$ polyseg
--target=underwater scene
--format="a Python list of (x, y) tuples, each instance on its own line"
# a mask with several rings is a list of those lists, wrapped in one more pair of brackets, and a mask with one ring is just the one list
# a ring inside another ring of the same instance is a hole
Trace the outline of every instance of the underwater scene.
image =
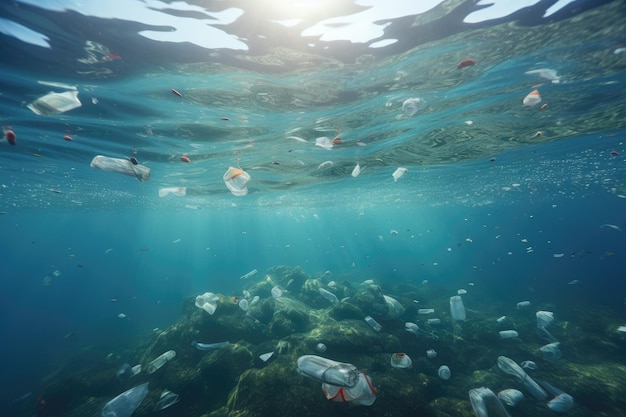
[(109, 0), (15, 0), (0, 2), (0, 234), (0, 356), (0, 417), (122, 417), (165, 416), (225, 417), (410, 416), (437, 417), (626, 417), (626, 2), (619, 0)]

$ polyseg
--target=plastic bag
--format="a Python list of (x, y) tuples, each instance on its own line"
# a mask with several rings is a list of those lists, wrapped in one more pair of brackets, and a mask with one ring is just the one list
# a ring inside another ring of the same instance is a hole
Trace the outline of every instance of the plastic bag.
[(249, 174), (240, 168), (229, 167), (223, 177), (224, 182), (231, 193), (236, 196), (244, 196), (248, 194), (247, 184), (251, 178)]

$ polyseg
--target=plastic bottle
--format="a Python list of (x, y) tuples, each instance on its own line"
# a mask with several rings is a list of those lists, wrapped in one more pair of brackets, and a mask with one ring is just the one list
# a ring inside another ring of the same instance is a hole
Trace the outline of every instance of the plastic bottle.
[(454, 321), (461, 321), (466, 319), (466, 313), (463, 302), (461, 296), (458, 295), (450, 297), (450, 308), (451, 316)]
[(338, 362), (329, 359), (314, 355), (305, 355), (298, 358), (297, 363), (298, 370), (302, 374), (319, 380), (327, 384), (351, 388), (357, 384), (359, 372), (355, 366), (351, 364)]
[(175, 357), (177, 353), (173, 350), (169, 350), (158, 357), (151, 362), (148, 366), (146, 370), (149, 375), (153, 373)]

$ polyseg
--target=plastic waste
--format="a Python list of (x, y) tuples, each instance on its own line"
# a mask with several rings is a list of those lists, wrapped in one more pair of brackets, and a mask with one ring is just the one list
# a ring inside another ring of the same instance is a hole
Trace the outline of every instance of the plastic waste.
[(356, 405), (360, 405), (369, 406), (375, 402), (377, 392), (372, 383), (370, 378), (365, 373), (359, 373), (357, 382), (355, 386), (351, 388), (345, 387), (340, 387), (325, 383), (322, 384), (322, 389), (327, 399), (336, 402), (350, 402)]
[(211, 351), (220, 349), (229, 345), (228, 341), (213, 343), (210, 344), (200, 343), (195, 340), (194, 339), (191, 343), (192, 346), (199, 350), (206, 351)]
[[(329, 150), (333, 149), (333, 145), (332, 140), (327, 137), (317, 137), (315, 141), (315, 145), (322, 148)], [(321, 168), (321, 163), (320, 166)]]
[(161, 395), (159, 400), (155, 406), (153, 411), (159, 411), (168, 408), (173, 405), (179, 401), (179, 395), (168, 390), (164, 390)]
[(438, 368), (438, 372), (437, 373), (440, 378), (444, 380), (449, 380), (451, 376), (451, 372), (448, 366), (446, 365), (442, 365)]
[(501, 391), (497, 394), (498, 398), (508, 406), (515, 406), (525, 397), (521, 391), (514, 389), (506, 389)]
[(394, 180), (394, 182), (397, 182), (399, 178), (403, 176), (408, 170), (407, 168), (399, 167), (393, 172), (392, 176)]
[(302, 374), (319, 380), (327, 384), (351, 388), (357, 385), (359, 377), (359, 373), (357, 369), (354, 365), (347, 363), (337, 362), (329, 359), (314, 355), (305, 355), (298, 358), (297, 363), (298, 370)]
[(219, 301), (219, 297), (215, 294), (210, 292), (205, 293), (197, 296), (195, 301), (195, 305), (199, 308), (204, 310), (211, 315), (213, 315), (218, 305)]
[(499, 416), (500, 417), (510, 417), (510, 416), (504, 405), (491, 389), (482, 387), (481, 388), (477, 388), (469, 390), (469, 396), (472, 407), (476, 416), (479, 417), (489, 417), (488, 409), (492, 409), (494, 412), (491, 417)]
[(545, 79), (549, 80), (553, 83), (560, 83), (560, 78), (557, 74), (556, 70), (545, 68), (540, 69), (527, 71), (526, 70), (525, 74), (528, 75), (536, 74)]
[(274, 351), (272, 351), (260, 355), (259, 357), (263, 362), (267, 362), (274, 354)]
[(537, 368), (536, 362), (528, 360), (526, 361), (522, 361), (520, 364), (521, 367), (525, 370), (536, 370)]
[(382, 329), (382, 325), (381, 325), (374, 319), (370, 316), (366, 316), (364, 319), (369, 326), (373, 329), (378, 332)]
[(248, 192), (247, 185), (251, 178), (249, 174), (240, 168), (229, 167), (223, 176), (224, 183), (232, 194), (236, 196), (245, 196)]
[(394, 368), (409, 369), (412, 367), (412, 361), (410, 357), (405, 353), (393, 353), (391, 356), (390, 362), (392, 367)]
[(238, 304), (241, 309), (241, 310), (246, 311), (249, 309), (249, 302), (245, 299), (241, 299)]
[(279, 298), (283, 295), (283, 291), (277, 286), (274, 286), (271, 290), (271, 294), (273, 298)]
[(150, 168), (139, 164), (135, 165), (129, 159), (114, 158), (101, 155), (97, 155), (91, 160), (90, 166), (96, 168), (106, 171), (119, 173), (136, 177), (139, 181), (145, 181), (150, 179)]
[(536, 315), (537, 323), (537, 327), (540, 328), (547, 328), (554, 320), (554, 313), (549, 311), (537, 311)]
[(504, 356), (499, 356), (497, 360), (498, 367), (504, 372), (517, 378), (531, 394), (535, 398), (539, 400), (545, 400), (548, 396), (546, 392), (529, 376), (526, 373), (516, 362), (509, 358)]
[(436, 357), (437, 356), (437, 352), (433, 349), (430, 349), (426, 351), (426, 354), (429, 359), (432, 359)]
[(128, 390), (117, 396), (105, 404), (101, 413), (102, 417), (129, 417), (137, 408), (146, 396), (148, 393), (148, 383), (146, 383), (139, 385)]
[(132, 376), (138, 375), (142, 370), (142, 366), (143, 365), (140, 364), (136, 365), (131, 368), (132, 370), (133, 375)]
[(541, 337), (543, 339), (549, 342), (558, 342), (558, 340), (544, 327), (536, 327), (535, 332), (536, 330), (537, 335)]
[(318, 290), (321, 295), (327, 300), (333, 304), (338, 303), (339, 301), (335, 294), (334, 294), (327, 290), (323, 288), (319, 288)]
[(394, 298), (386, 295), (382, 295), (388, 308), (385, 317), (387, 319), (394, 319), (400, 317), (405, 312), (405, 308)]
[(541, 102), (541, 98), (540, 94), (538, 90), (534, 90), (526, 96), (523, 100), (523, 105), (526, 106), (533, 106)]
[(568, 411), (572, 408), (574, 404), (574, 400), (572, 396), (566, 393), (561, 393), (548, 402), (548, 407), (555, 412), (564, 413)]
[(125, 383), (134, 375), (133, 372), (131, 365), (127, 363), (124, 363), (116, 372), (116, 376), (120, 382)]
[(530, 301), (522, 301), (517, 303), (517, 308), (520, 309), (528, 307), (532, 304), (531, 303)]
[(560, 342), (554, 342), (543, 346), (539, 349), (542, 355), (545, 360), (553, 362), (558, 360), (562, 358), (562, 353), (560, 349)]
[(617, 330), (617, 332), (621, 335), (622, 339), (626, 339), (626, 326), (619, 326)]
[(420, 98), (410, 98), (405, 100), (402, 105), (402, 109), (403, 113), (407, 116), (412, 116), (425, 107), (425, 101)]
[(159, 197), (164, 197), (170, 194), (172, 194), (178, 196), (185, 196), (186, 194), (186, 187), (163, 187), (165, 188), (160, 188), (158, 192)]
[(466, 313), (463, 302), (461, 296), (458, 295), (450, 297), (450, 306), (451, 316), (454, 321), (461, 321), (466, 319)]
[(506, 316), (502, 316), (500, 317), (496, 320), (496, 321), (501, 324), (505, 321), (507, 317)]
[(438, 318), (430, 318), (432, 319), (427, 319), (427, 324), (432, 325), (437, 325), (441, 324), (441, 320)]
[(500, 338), (502, 339), (517, 338), (518, 336), (518, 332), (514, 330), (505, 330), (503, 331), (499, 331)]
[(56, 93), (52, 92), (39, 98), (27, 105), (27, 108), (34, 112), (35, 114), (47, 116), (63, 113), (82, 106), (82, 104), (78, 98), (78, 91), (74, 90), (75, 91), (68, 91), (61, 93)]
[(249, 303), (249, 306), (253, 306), (259, 302), (260, 298), (259, 296), (254, 296)]
[(249, 272), (241, 276), (240, 279), (246, 279), (251, 277), (252, 276), (253, 276), (258, 272), (257, 269), (254, 269)]
[(351, 174), (352, 177), (357, 177), (361, 172), (361, 168), (359, 164), (357, 162), (357, 164), (352, 171)]
[(169, 350), (164, 353), (152, 361), (148, 366), (146, 370), (148, 374), (152, 374), (176, 356), (176, 352), (173, 350)]
[(426, 315), (435, 313), (435, 310), (431, 308), (420, 308), (422, 309), (418, 309), (418, 314), (421, 315)]
[(317, 352), (322, 353), (323, 353), (327, 350), (327, 346), (323, 343), (318, 343), (315, 348)]

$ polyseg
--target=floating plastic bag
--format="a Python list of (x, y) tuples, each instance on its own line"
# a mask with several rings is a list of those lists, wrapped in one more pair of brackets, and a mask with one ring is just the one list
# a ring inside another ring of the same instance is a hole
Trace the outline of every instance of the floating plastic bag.
[(61, 93), (56, 93), (52, 92), (42, 97), (41, 97), (27, 105), (30, 110), (39, 115), (53, 115), (63, 113), (82, 106), (82, 104), (78, 98), (78, 91), (68, 91)]
[(541, 102), (541, 98), (540, 94), (538, 90), (534, 90), (526, 96), (523, 100), (523, 105), (526, 106), (533, 106)]
[(402, 110), (405, 115), (410, 117), (414, 115), (425, 107), (425, 101), (420, 98), (409, 98), (403, 102), (402, 106)]
[(164, 197), (170, 194), (173, 194), (177, 196), (185, 196), (186, 194), (186, 187), (163, 187), (165, 188), (160, 188), (158, 192), (159, 197)]
[(451, 316), (454, 321), (462, 321), (466, 319), (466, 313), (463, 302), (461, 296), (457, 296), (450, 297), (450, 306)]
[(106, 403), (101, 412), (102, 417), (128, 417), (133, 413), (143, 400), (148, 393), (148, 383), (144, 383), (124, 392)]
[(216, 309), (219, 302), (219, 298), (215, 293), (207, 292), (203, 294), (196, 297), (195, 305), (199, 308), (204, 310), (211, 315), (213, 315)]
[(249, 174), (240, 168), (229, 167), (223, 177), (224, 182), (231, 193), (236, 196), (244, 196), (248, 193), (247, 184), (251, 178)]
[(91, 167), (97, 168), (106, 171), (115, 172), (136, 177), (139, 181), (150, 180), (150, 168), (139, 164), (135, 165), (130, 160), (103, 156), (98, 154), (91, 162)]
[(359, 373), (357, 383), (353, 388), (343, 387), (322, 383), (322, 389), (327, 399), (331, 401), (340, 402), (351, 402), (356, 405), (362, 405), (369, 406), (375, 402), (377, 392), (371, 382), (371, 380), (365, 373)]

